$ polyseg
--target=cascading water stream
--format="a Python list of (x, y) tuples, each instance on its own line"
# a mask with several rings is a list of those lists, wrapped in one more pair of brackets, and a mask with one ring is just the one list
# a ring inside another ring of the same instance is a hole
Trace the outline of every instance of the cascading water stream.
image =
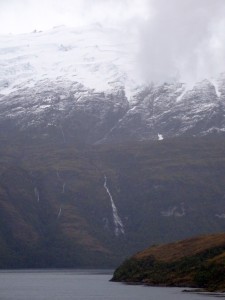
[(118, 214), (118, 211), (114, 202), (113, 198), (107, 185), (107, 178), (108, 177), (104, 176), (104, 187), (106, 191), (109, 196), (112, 208), (113, 218), (115, 229), (115, 235), (118, 236), (121, 234), (125, 234), (124, 226), (122, 221)]

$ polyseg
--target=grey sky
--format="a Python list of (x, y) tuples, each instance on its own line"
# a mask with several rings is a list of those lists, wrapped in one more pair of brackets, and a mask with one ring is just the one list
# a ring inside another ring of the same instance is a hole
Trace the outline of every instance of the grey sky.
[(128, 27), (133, 27), (138, 34), (139, 38), (140, 51), (138, 61), (140, 75), (151, 81), (164, 81), (176, 78), (186, 81), (195, 81), (207, 77), (215, 76), (220, 72), (225, 72), (225, 0), (62, 0), (0, 0), (0, 34), (29, 32), (35, 29), (40, 30), (45, 30), (57, 25), (78, 26), (98, 22), (109, 26)]
[(0, 0), (0, 33), (15, 33), (28, 32), (35, 29), (40, 30), (48, 29), (58, 25), (77, 26), (97, 22), (103, 23), (109, 25), (123, 24), (134, 18), (143, 18), (147, 12), (147, 0), (89, 0), (19, 0)]
[(221, 72), (225, 71), (225, 0), (151, 0), (149, 3), (150, 9), (154, 10), (154, 15), (144, 25), (140, 32), (140, 41), (141, 47), (140, 58), (141, 68), (144, 74), (149, 81), (154, 80), (165, 81), (173, 79), (174, 77), (191, 83), (206, 77), (216, 76)]

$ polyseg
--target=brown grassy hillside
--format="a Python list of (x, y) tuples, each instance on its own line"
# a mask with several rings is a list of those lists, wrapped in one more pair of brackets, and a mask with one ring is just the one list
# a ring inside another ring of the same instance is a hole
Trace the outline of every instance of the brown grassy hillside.
[(122, 264), (115, 272), (112, 280), (115, 281), (134, 282), (138, 282), (150, 285), (179, 286), (194, 287), (204, 288), (210, 291), (225, 291), (225, 233), (219, 234), (207, 235), (168, 244), (156, 246), (153, 246), (143, 251), (138, 253)]
[(134, 257), (137, 259), (144, 259), (150, 257), (148, 256), (153, 256), (157, 260), (164, 262), (174, 262), (190, 256), (197, 255), (212, 248), (219, 247), (225, 247), (225, 233), (220, 234), (203, 236), (204, 237), (197, 237), (184, 240), (173, 243), (151, 247), (141, 252), (137, 253)]

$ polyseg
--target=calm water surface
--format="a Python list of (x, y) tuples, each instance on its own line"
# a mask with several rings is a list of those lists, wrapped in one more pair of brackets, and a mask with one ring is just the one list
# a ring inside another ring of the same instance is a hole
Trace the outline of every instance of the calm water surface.
[(96, 270), (87, 271), (89, 270), (67, 270), (45, 271), (31, 270), (27, 271), (23, 271), (0, 271), (0, 300), (166, 300), (186, 300), (219, 299), (215, 296), (209, 296), (186, 293), (182, 293), (182, 289), (178, 288), (168, 288), (150, 287), (125, 285), (120, 283), (113, 283), (108, 281), (112, 276), (112, 271), (110, 272)]

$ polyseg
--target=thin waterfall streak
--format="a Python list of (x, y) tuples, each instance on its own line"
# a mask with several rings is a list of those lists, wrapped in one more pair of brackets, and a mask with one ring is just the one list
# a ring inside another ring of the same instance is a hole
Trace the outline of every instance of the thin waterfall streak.
[(60, 207), (57, 217), (58, 218), (60, 218), (62, 212), (62, 208)]
[(56, 175), (57, 173), (57, 177), (60, 181), (61, 179), (58, 169), (57, 168)]
[[(57, 168), (56, 173), (58, 180), (62, 182), (63, 180), (60, 175), (59, 171)], [(63, 182), (62, 187), (62, 193), (65, 193), (66, 182)]]
[(114, 202), (113, 198), (107, 185), (107, 178), (108, 177), (104, 176), (104, 187), (106, 191), (109, 196), (111, 204), (113, 216), (113, 218), (115, 229), (115, 235), (118, 236), (120, 234), (125, 234), (124, 226), (122, 221), (120, 217), (119, 216), (117, 208)]
[(34, 193), (38, 203), (40, 201), (40, 197), (38, 189), (35, 187), (34, 189)]
[(65, 189), (66, 183), (64, 182), (63, 184), (62, 193), (65, 193)]

